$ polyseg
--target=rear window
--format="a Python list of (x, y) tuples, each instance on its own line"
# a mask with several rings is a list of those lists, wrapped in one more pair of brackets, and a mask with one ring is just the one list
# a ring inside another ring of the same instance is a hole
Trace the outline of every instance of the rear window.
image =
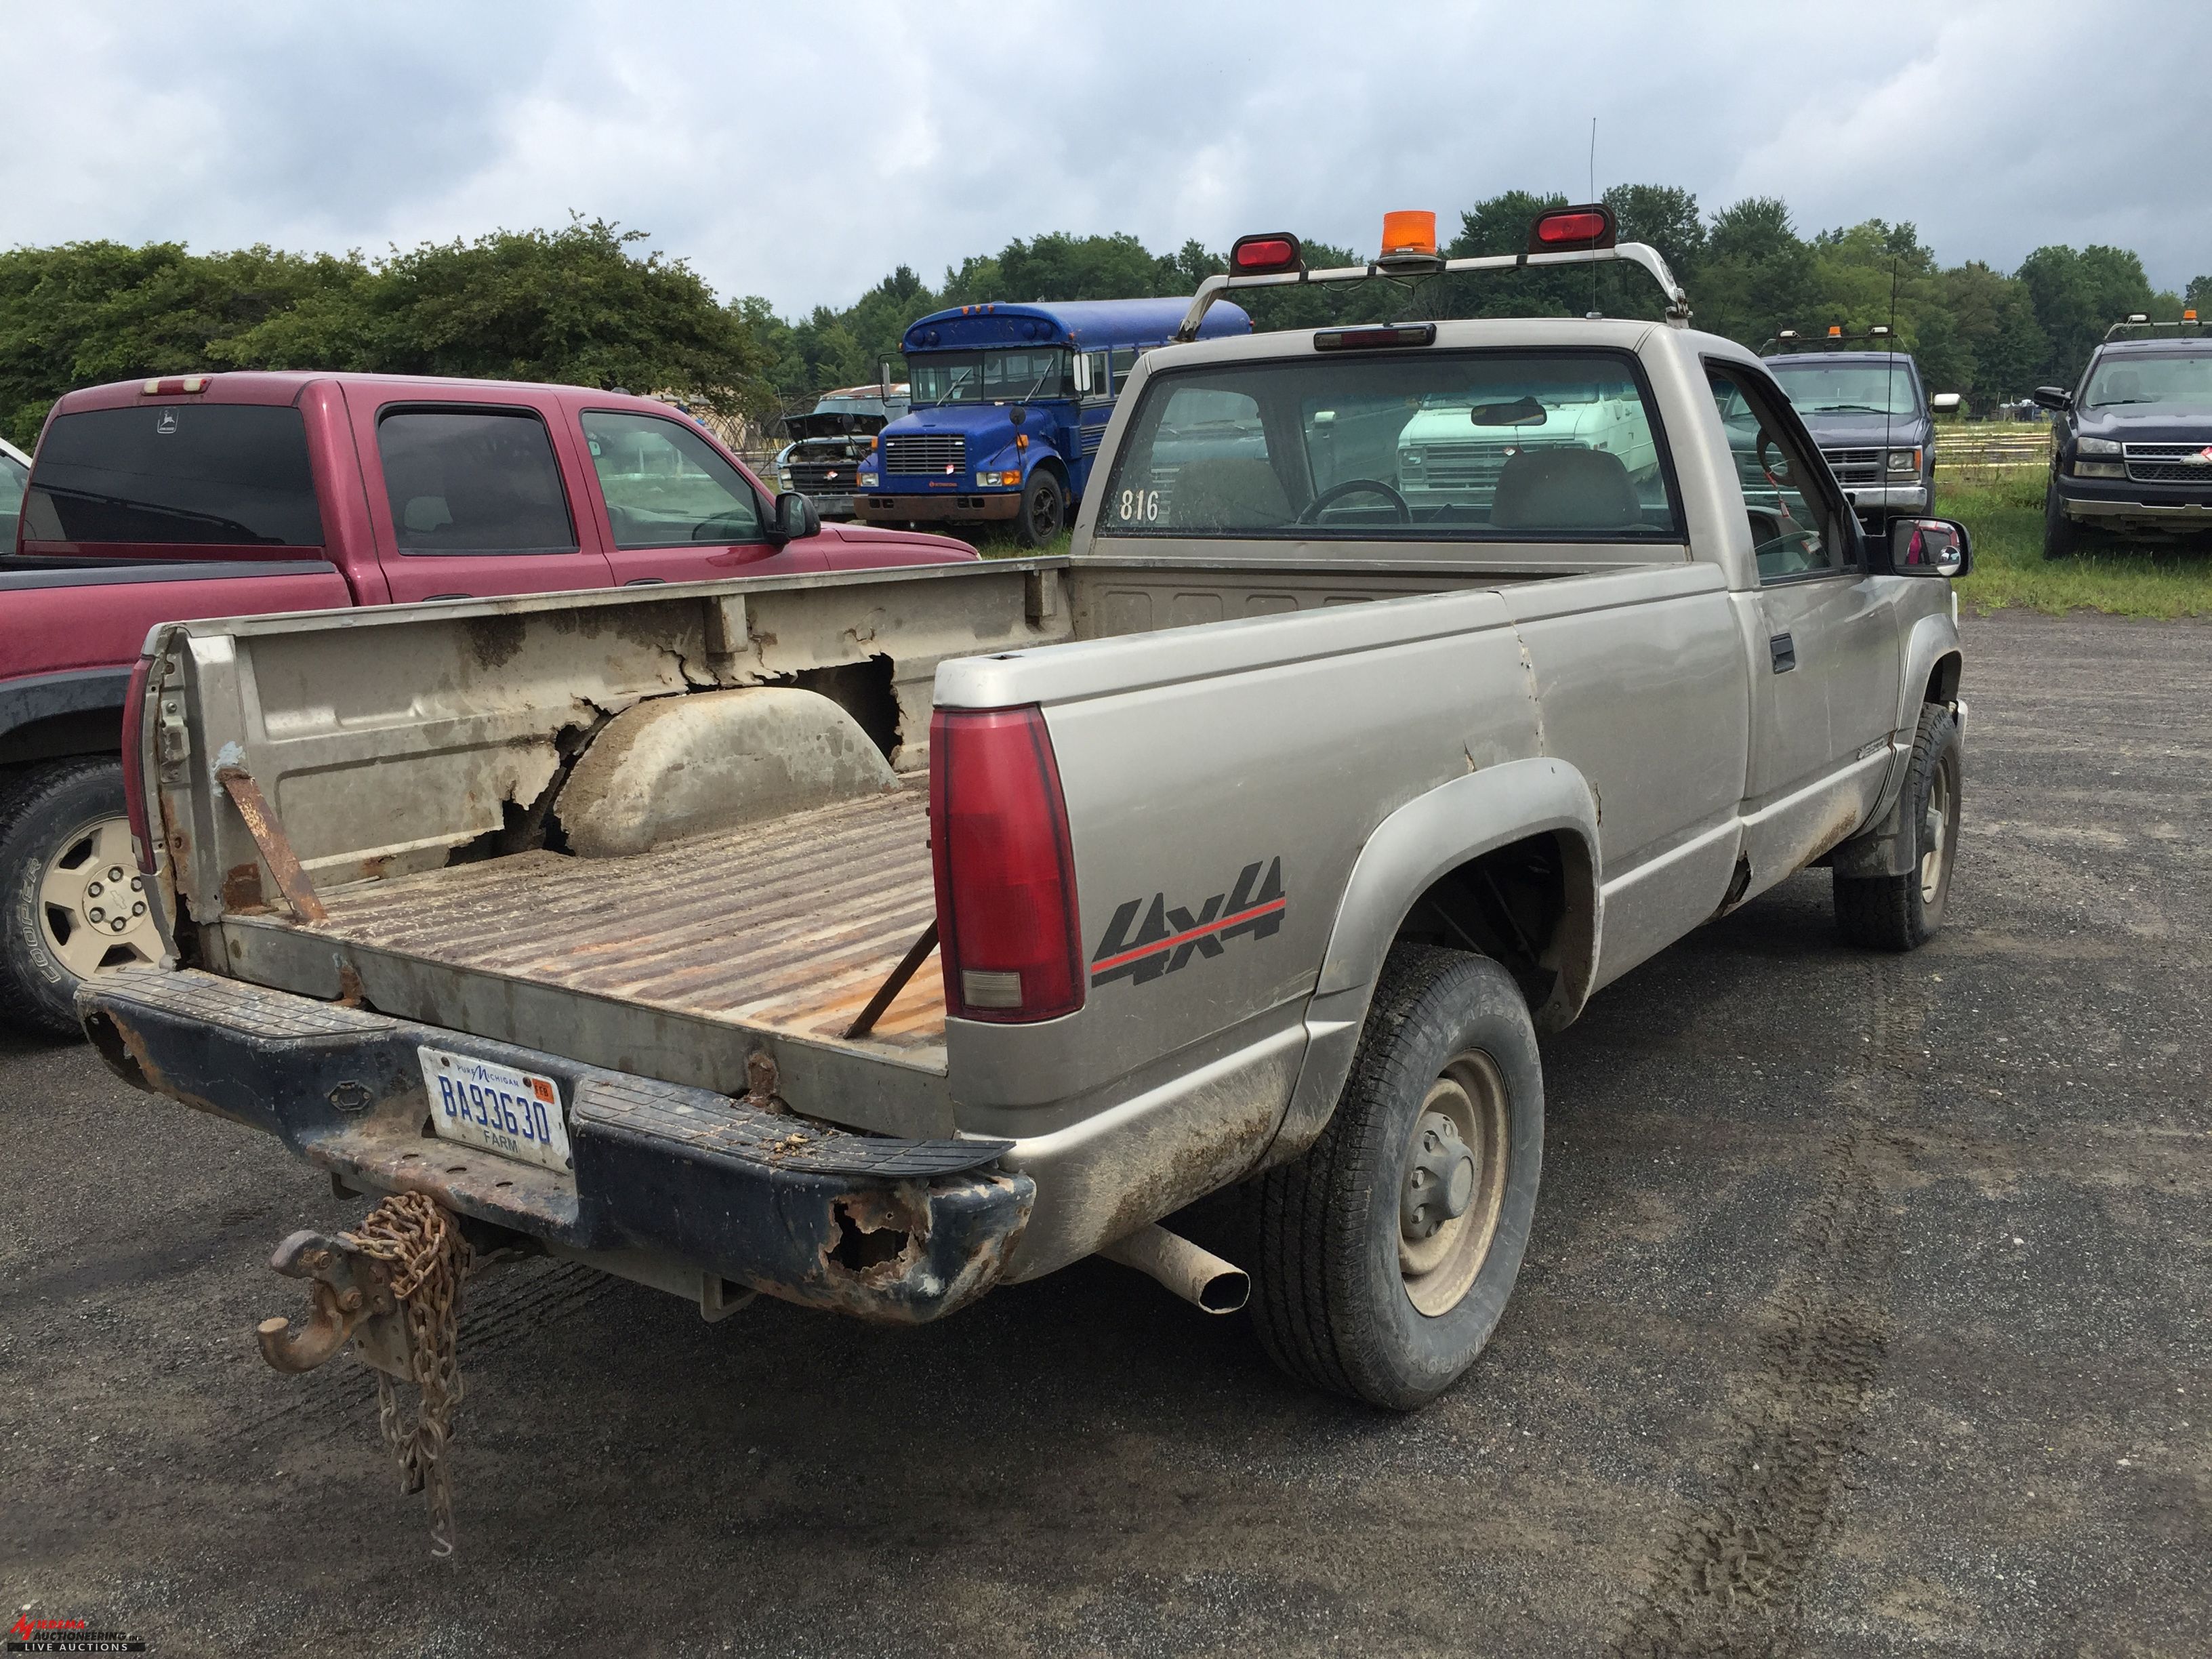
[(52, 422), (42, 438), (23, 508), (26, 540), (103, 543), (320, 547), (323, 536), (301, 415), (294, 408), (189, 403), (64, 413)]
[(398, 548), (402, 553), (501, 554), (575, 550), (578, 545), (559, 470), (544, 422), (532, 412), (447, 409), (387, 411), (378, 423), (378, 441)]
[(1657, 423), (1632, 358), (1607, 350), (1435, 352), (1218, 364), (1158, 374), (1148, 383), (1120, 450), (1096, 526), (1101, 535), (1365, 540), (1679, 540), (1679, 518)]

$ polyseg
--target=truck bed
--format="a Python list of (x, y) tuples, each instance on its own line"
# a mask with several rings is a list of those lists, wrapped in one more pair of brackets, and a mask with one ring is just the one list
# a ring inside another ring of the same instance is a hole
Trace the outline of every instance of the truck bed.
[[(329, 891), (323, 935), (435, 962), (826, 1041), (836, 1042), (935, 915), (925, 790), (920, 784), (726, 832), (690, 837), (633, 857), (587, 860), (539, 850)], [(944, 1042), (944, 1000), (933, 952), (874, 1025), (865, 1042), (921, 1058)]]

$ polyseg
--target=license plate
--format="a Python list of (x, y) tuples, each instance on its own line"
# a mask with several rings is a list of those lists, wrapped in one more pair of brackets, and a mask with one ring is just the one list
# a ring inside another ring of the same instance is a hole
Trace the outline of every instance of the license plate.
[(553, 1079), (500, 1064), (418, 1044), (418, 1056), (425, 1079), (434, 1128), (440, 1136), (564, 1172), (573, 1167), (558, 1087)]

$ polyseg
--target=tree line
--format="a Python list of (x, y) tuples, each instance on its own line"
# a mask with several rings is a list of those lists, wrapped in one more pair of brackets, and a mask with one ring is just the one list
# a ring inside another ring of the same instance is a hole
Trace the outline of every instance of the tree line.
[[(851, 304), (787, 319), (757, 295), (724, 303), (684, 260), (641, 248), (646, 234), (580, 216), (560, 229), (505, 232), (368, 258), (250, 249), (195, 255), (180, 244), (95, 241), (0, 252), (0, 431), (27, 447), (54, 398), (75, 386), (195, 370), (311, 368), (552, 380), (675, 395), (718, 413), (767, 421), (829, 387), (872, 380), (915, 317), (963, 302), (1187, 295), (1226, 258), (1196, 241), (1157, 254), (1132, 235), (1047, 233), (947, 268), (935, 287), (902, 264)], [(1890, 325), (1934, 390), (1960, 392), (1978, 410), (2045, 384), (2071, 384), (2110, 322), (2137, 311), (2164, 320), (2212, 307), (2212, 274), (2197, 276), (2181, 294), (2154, 290), (2136, 253), (2111, 246), (2040, 246), (2009, 273), (1976, 261), (1942, 266), (1911, 224), (1879, 221), (1801, 234), (1782, 199), (1750, 198), (1707, 215), (1686, 190), (1645, 184), (1607, 191), (1623, 238), (1656, 246), (1690, 294), (1693, 325), (1759, 347), (1785, 328), (1809, 337)], [(1627, 266), (1601, 266), (1254, 291), (1238, 297), (1262, 329), (1401, 318), (1523, 314), (1659, 315), (1656, 286)], [(1534, 215), (1565, 200), (1515, 190), (1467, 208), (1443, 252), (1454, 257), (1520, 252)], [(1312, 267), (1360, 264), (1364, 252), (1309, 241)]]

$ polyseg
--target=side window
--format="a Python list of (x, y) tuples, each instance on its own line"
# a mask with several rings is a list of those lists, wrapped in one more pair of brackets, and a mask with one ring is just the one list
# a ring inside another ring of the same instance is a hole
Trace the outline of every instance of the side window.
[(1118, 388), (1133, 371), (1139, 352), (1135, 348), (1126, 347), (1114, 349), (1110, 355), (1114, 383)]
[(1115, 493), (1105, 505), (1109, 521), (1120, 526), (1218, 529), (1251, 523), (1274, 528), (1295, 518), (1292, 504), (1270, 462), (1267, 436), (1258, 402), (1247, 392), (1189, 383), (1173, 386), (1147, 431), (1150, 465), (1142, 479), (1126, 470), (1117, 474)]
[(1820, 465), (1777, 413), (1778, 398), (1752, 378), (1717, 366), (1708, 367), (1709, 380), (1745, 499), (1761, 584), (1828, 574), (1844, 568), (1848, 544), (1840, 521), (1816, 481)]
[(1089, 359), (1091, 389), (1085, 400), (1088, 402), (1109, 402), (1113, 394), (1109, 375), (1109, 354), (1103, 349), (1085, 354)]
[(757, 495), (746, 479), (695, 431), (674, 421), (628, 412), (586, 411), (580, 420), (606, 504), (615, 544), (623, 550), (711, 543), (737, 543), (758, 540), (762, 533), (762, 511)]
[(398, 410), (383, 414), (377, 426), (378, 442), (399, 550), (404, 554), (506, 554), (576, 550), (578, 544), (557, 464), (543, 421), (532, 412), (449, 407)]

